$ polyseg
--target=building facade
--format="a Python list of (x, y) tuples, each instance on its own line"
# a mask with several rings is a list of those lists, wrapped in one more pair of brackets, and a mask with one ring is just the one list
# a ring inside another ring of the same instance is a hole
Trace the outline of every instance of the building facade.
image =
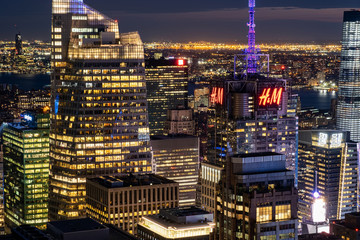
[(343, 28), (343, 33), (342, 46), (341, 59), (339, 83), (339, 91), (336, 120), (337, 118), (337, 127), (338, 129), (350, 132), (350, 139), (357, 142), (360, 142), (360, 100), (358, 96), (360, 95), (360, 89), (359, 85), (360, 79), (360, 58), (358, 57), (360, 54), (360, 11), (353, 10), (355, 11), (344, 11)]
[(169, 209), (162, 209), (158, 215), (149, 216), (143, 217), (138, 226), (138, 237), (142, 240), (168, 240), (172, 239), (193, 240), (209, 240), (210, 235), (212, 232), (214, 227), (213, 218), (213, 214), (195, 207), (179, 207), (181, 208)]
[(51, 165), (50, 186), (50, 200), (49, 205), (50, 219), (55, 220), (77, 218), (85, 216), (86, 212), (85, 199), (86, 194), (85, 183), (87, 177), (105, 175), (122, 175), (128, 173), (151, 173), (151, 159), (149, 143), (149, 131), (147, 114), (146, 88), (143, 44), (137, 32), (119, 34), (118, 22), (108, 17), (85, 4), (80, 0), (53, 0), (52, 9), (52, 61), (53, 73), (51, 79), (51, 103), (50, 156)]
[(190, 136), (153, 136), (151, 139), (154, 163), (154, 173), (158, 175), (179, 183), (179, 206), (195, 205), (196, 201), (199, 177), (199, 138)]
[(36, 115), (24, 114), (22, 122), (10, 124), (4, 129), (3, 137), (4, 145), (4, 178), (5, 222), (8, 227), (14, 227), (26, 224), (35, 226), (41, 229), (45, 228), (48, 221), (49, 164), (49, 114), (38, 114)]
[(132, 234), (136, 234), (137, 224), (143, 216), (158, 214), (160, 209), (178, 207), (179, 203), (179, 184), (175, 182), (156, 175), (133, 175), (126, 177), (100, 177), (88, 179), (86, 184), (87, 196), (87, 214), (92, 218), (102, 223), (111, 224), (116, 226)]
[(167, 121), (167, 110), (175, 109), (179, 106), (187, 106), (188, 84), (188, 64), (187, 60), (181, 59), (167, 59), (162, 58), (158, 59), (150, 59), (146, 61), (146, 73), (147, 95), (149, 113), (150, 135), (162, 135), (164, 130), (166, 119)]
[(294, 173), (286, 168), (286, 156), (275, 153), (255, 153), (251, 154), (235, 155), (228, 160), (226, 174), (222, 175), (217, 196), (217, 201), (215, 239), (254, 239), (258, 240), (267, 239), (297, 239), (297, 230), (298, 226), (297, 211), (297, 190), (294, 186)]
[(175, 135), (179, 134), (190, 135), (194, 136), (195, 134), (195, 122), (193, 116), (193, 110), (191, 109), (179, 108), (176, 109), (168, 110), (167, 115), (167, 119), (165, 123), (165, 127), (164, 132), (165, 135)]
[(221, 178), (222, 174), (224, 174), (224, 168), (218, 166), (213, 164), (206, 163), (202, 163), (201, 166), (201, 174), (200, 178), (201, 182), (201, 204), (202, 208), (206, 210), (215, 214), (216, 214), (216, 209), (217, 187)]
[(299, 132), (299, 167), (298, 171), (299, 205), (299, 217), (304, 224), (312, 220), (312, 205), (315, 199), (314, 194), (316, 191), (325, 203), (326, 208), (326, 218), (331, 220), (344, 218), (345, 214), (353, 212), (358, 210), (358, 143), (350, 142), (348, 132), (336, 130), (305, 130)]

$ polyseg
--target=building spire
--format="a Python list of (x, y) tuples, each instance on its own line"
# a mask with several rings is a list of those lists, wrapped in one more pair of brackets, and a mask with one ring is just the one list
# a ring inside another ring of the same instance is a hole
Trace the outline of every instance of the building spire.
[(257, 49), (255, 43), (256, 36), (255, 31), (255, 0), (249, 0), (249, 21), (247, 24), (248, 28), (249, 26), (248, 39), (248, 48), (245, 50), (247, 63), (247, 73), (257, 73), (258, 58), (257, 54), (260, 52), (260, 49)]

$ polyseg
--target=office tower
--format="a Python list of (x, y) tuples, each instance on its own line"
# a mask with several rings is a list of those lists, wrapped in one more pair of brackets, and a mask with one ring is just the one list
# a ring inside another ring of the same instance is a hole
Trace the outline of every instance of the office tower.
[(146, 75), (147, 95), (149, 115), (150, 133), (152, 135), (162, 135), (164, 130), (165, 124), (167, 117), (167, 110), (176, 108), (179, 106), (187, 106), (188, 80), (188, 64), (187, 60), (181, 59), (167, 59), (161, 58), (159, 59), (150, 59), (146, 61)]
[(103, 14), (84, 4), (82, 0), (53, 0), (52, 31), (52, 64), (53, 68), (51, 97), (52, 105), (50, 137), (50, 159), (51, 165), (49, 215), (52, 220), (84, 217), (86, 213), (85, 200), (86, 193), (85, 184), (87, 177), (105, 175), (122, 175), (126, 173), (144, 173), (151, 172), (151, 157), (149, 145), (149, 132), (147, 114), (146, 89), (143, 44), (137, 32), (119, 34), (118, 21), (109, 18)]
[(5, 127), (3, 135), (4, 147), (4, 179), (5, 221), (8, 227), (14, 227), (26, 224), (35, 226), (41, 229), (45, 228), (48, 221), (49, 164), (49, 114), (41, 113), (37, 114), (23, 113), (21, 122), (9, 124)]
[(360, 79), (360, 58), (358, 57), (360, 54), (360, 33), (358, 29), (360, 28), (360, 11), (354, 11), (345, 11), (343, 21), (343, 34), (341, 58), (339, 85), (339, 92), (337, 110), (337, 127), (338, 129), (350, 132), (350, 139), (357, 142), (360, 142), (360, 100), (358, 97), (360, 94), (360, 89), (359, 85)]
[(330, 222), (330, 233), (342, 239), (349, 240), (360, 240), (360, 213), (358, 212), (355, 212), (351, 213), (345, 214), (345, 219), (343, 220), (339, 220)]
[(20, 34), (16, 34), (15, 37), (15, 45), (16, 55), (22, 55), (23, 53), (22, 38), (21, 34), (19, 33)]
[(193, 110), (191, 109), (187, 109), (183, 107), (179, 107), (176, 109), (168, 110), (167, 113), (167, 119), (165, 123), (165, 129), (164, 131), (165, 135), (178, 135), (176, 134), (194, 135), (195, 133), (195, 122), (193, 118)]
[(297, 200), (298, 196), (297, 191), (294, 186), (294, 173), (286, 168), (286, 156), (279, 154), (270, 152), (264, 153), (240, 154), (230, 157), (226, 167), (226, 174), (222, 175), (220, 183), (219, 191), (217, 195), (217, 203), (215, 239), (297, 239)]
[(179, 183), (179, 206), (195, 205), (196, 199), (196, 193), (198, 188), (199, 174), (199, 138), (190, 136), (153, 136), (151, 139), (151, 143), (153, 152), (154, 164), (154, 173), (161, 176)]
[(136, 234), (137, 224), (143, 216), (155, 214), (158, 214), (160, 209), (178, 207), (179, 203), (179, 184), (171, 180), (155, 175), (133, 175), (125, 177), (106, 177), (89, 178), (86, 183), (87, 197), (87, 212), (90, 217), (100, 222), (114, 225), (132, 234)]
[(208, 240), (211, 233), (214, 227), (213, 218), (213, 214), (195, 207), (179, 207), (181, 208), (167, 209), (162, 209), (158, 215), (149, 216), (143, 217), (138, 226), (138, 237), (142, 240), (168, 240), (172, 239), (193, 240)]
[(312, 221), (311, 208), (315, 198), (313, 197), (319, 197), (325, 202), (326, 210), (326, 219), (343, 219), (346, 213), (357, 211), (358, 199), (358, 144), (350, 141), (348, 132), (336, 130), (305, 130), (299, 132), (299, 159), (298, 178), (299, 200), (299, 218), (304, 223)]
[(210, 99), (212, 104), (211, 113), (208, 120), (208, 152), (206, 161), (221, 166), (225, 165), (228, 147), (231, 147), (233, 153), (252, 153), (268, 151), (280, 153), (286, 155), (287, 163), (287, 167), (292, 170), (296, 169), (298, 120), (296, 116), (296, 97), (294, 98), (285, 80), (268, 78), (260, 75), (251, 75), (245, 80), (229, 80), (213, 81)]

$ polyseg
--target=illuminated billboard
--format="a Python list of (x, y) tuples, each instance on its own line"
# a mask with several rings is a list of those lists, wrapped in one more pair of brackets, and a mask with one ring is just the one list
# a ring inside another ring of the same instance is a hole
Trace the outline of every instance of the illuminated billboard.
[(320, 198), (316, 198), (312, 206), (312, 219), (314, 223), (326, 222), (326, 206), (324, 200)]
[(223, 105), (224, 99), (224, 88), (218, 87), (213, 87), (212, 90), (210, 97), (210, 102), (213, 104), (218, 104)]
[(258, 107), (263, 108), (277, 108), (281, 107), (284, 88), (280, 87), (267, 87), (269, 88), (264, 88), (260, 91), (260, 95), (258, 97)]

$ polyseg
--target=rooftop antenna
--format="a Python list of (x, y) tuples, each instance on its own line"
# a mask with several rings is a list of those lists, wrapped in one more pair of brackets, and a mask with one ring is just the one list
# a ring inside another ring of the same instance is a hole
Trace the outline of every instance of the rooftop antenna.
[(245, 50), (247, 63), (247, 73), (257, 73), (258, 69), (257, 67), (259, 59), (257, 55), (260, 51), (260, 49), (256, 48), (256, 41), (255, 26), (256, 28), (255, 21), (255, 9), (256, 3), (255, 5), (255, 0), (249, 0), (249, 21), (247, 24), (248, 28), (249, 26), (248, 39), (248, 48)]
[(249, 29), (248, 34), (248, 47), (243, 54), (239, 54), (235, 55), (234, 66), (234, 76), (236, 80), (240, 74), (242, 79), (243, 78), (247, 79), (249, 74), (259, 74), (263, 73), (268, 74), (269, 72), (269, 55), (260, 53), (260, 48), (256, 46), (256, 39), (255, 26), (256, 28), (255, 19), (255, 7), (256, 5), (255, 0), (249, 0), (248, 4), (249, 8), (249, 21), (247, 25)]

